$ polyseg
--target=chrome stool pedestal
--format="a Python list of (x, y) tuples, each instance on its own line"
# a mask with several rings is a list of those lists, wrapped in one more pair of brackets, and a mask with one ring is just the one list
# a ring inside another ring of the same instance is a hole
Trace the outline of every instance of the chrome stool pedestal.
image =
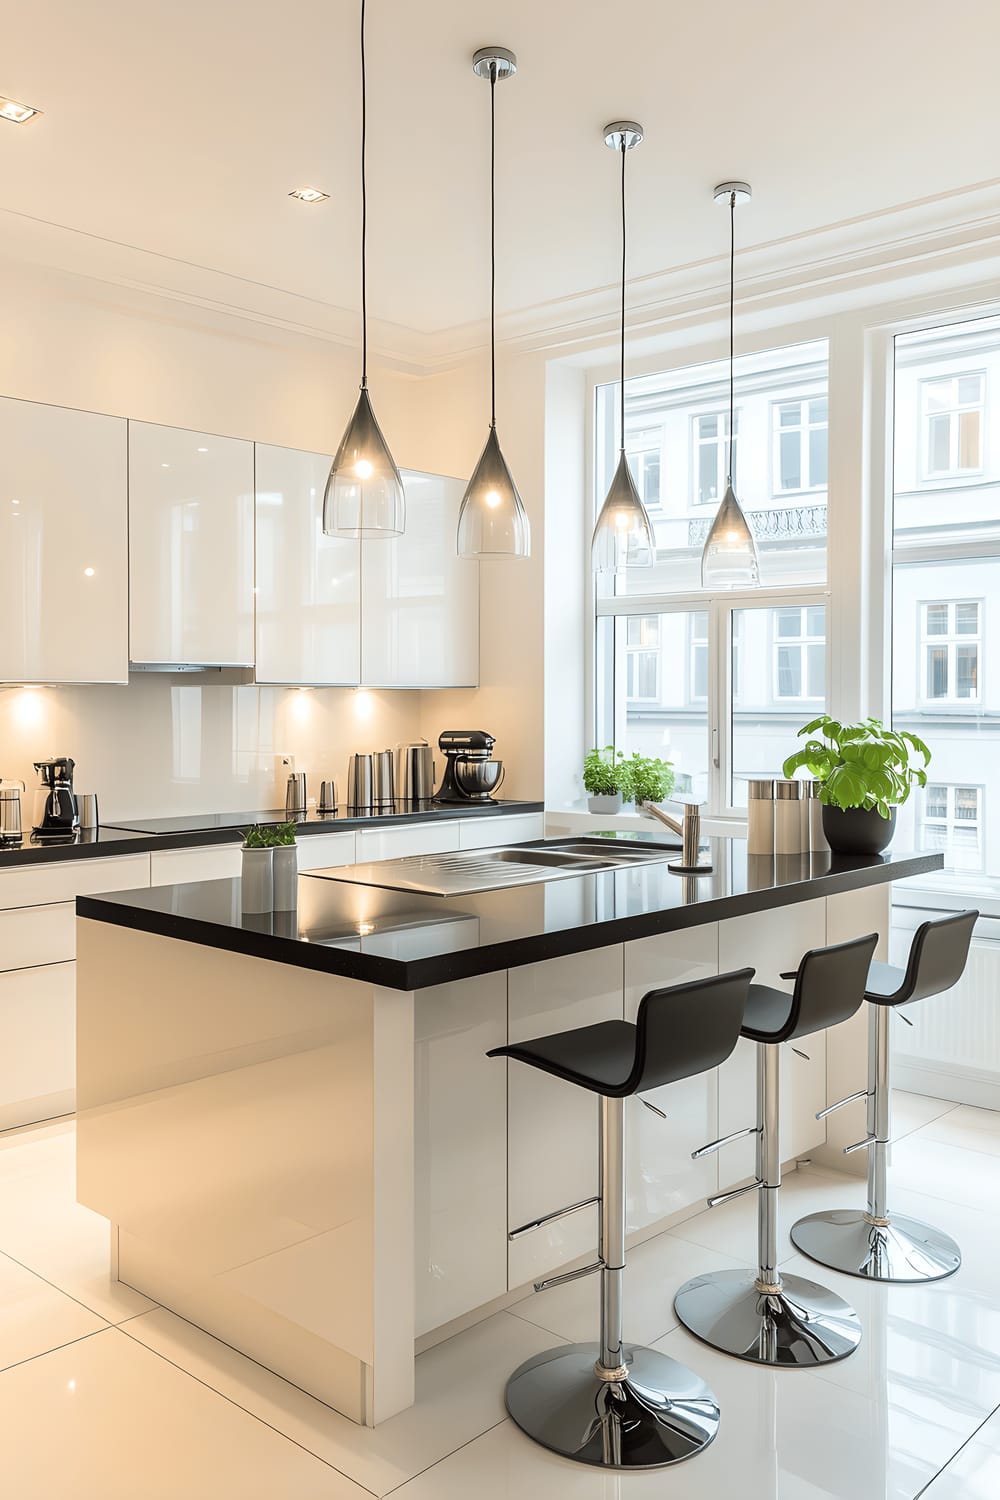
[(778, 1094), (779, 1046), (757, 1043), (757, 1065), (759, 1116), (757, 1134), (757, 1182), (710, 1200), (710, 1207), (757, 1188), (759, 1261), (757, 1274), (727, 1270), (690, 1279), (677, 1293), (674, 1304), (679, 1319), (690, 1332), (717, 1349), (744, 1360), (780, 1367), (811, 1367), (843, 1359), (857, 1348), (863, 1332), (855, 1310), (831, 1291), (808, 1279), (780, 1274), (777, 1268), (777, 1198), (780, 1185)]
[(883, 1282), (918, 1283), (952, 1276), (961, 1264), (961, 1248), (948, 1234), (932, 1226), (889, 1212), (887, 1192), (888, 1154), (891, 1138), (890, 1025), (893, 1009), (914, 1000), (945, 991), (962, 976), (978, 911), (970, 911), (924, 923), (915, 935), (906, 971), (873, 963), (866, 997), (869, 1003), (868, 1088), (820, 1112), (819, 1119), (857, 1098), (867, 1098), (866, 1138), (844, 1151), (869, 1150), (866, 1210), (838, 1210), (815, 1213), (798, 1221), (791, 1230), (792, 1241), (800, 1251), (814, 1261), (856, 1277)]

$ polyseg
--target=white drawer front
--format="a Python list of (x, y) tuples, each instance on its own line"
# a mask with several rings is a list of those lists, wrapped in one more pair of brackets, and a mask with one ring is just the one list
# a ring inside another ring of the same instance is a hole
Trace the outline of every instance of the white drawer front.
[(454, 851), (460, 847), (458, 821), (426, 824), (413, 824), (392, 830), (362, 829), (357, 834), (356, 861), (362, 863), (419, 854)]
[(75, 1084), (75, 963), (67, 963), (0, 973), (0, 1130), (72, 1110)]
[(150, 855), (151, 871), (150, 885), (157, 886), (238, 877), (241, 873), (242, 854), (240, 843), (183, 849), (155, 851)]
[(471, 818), (464, 819), (458, 824), (461, 848), (478, 848), (514, 844), (539, 839), (544, 836), (544, 813), (483, 817), (482, 820)]
[(298, 869), (303, 871), (351, 864), (355, 862), (355, 847), (356, 837), (353, 830), (329, 834), (306, 836), (298, 840)]
[(0, 911), (0, 971), (17, 970), (34, 966), (63, 963), (75, 957), (76, 930), (75, 925), (75, 902)]
[(75, 858), (32, 866), (16, 866), (8, 870), (0, 870), (0, 909), (62, 903), (73, 900), (77, 895), (135, 888), (146, 888), (149, 884), (150, 857), (147, 853), (126, 856), (91, 859)]

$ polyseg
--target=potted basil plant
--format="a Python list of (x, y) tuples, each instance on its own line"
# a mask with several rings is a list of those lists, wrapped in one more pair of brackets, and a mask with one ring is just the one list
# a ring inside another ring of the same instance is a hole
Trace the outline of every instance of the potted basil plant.
[(784, 777), (791, 777), (798, 768), (805, 768), (820, 783), (818, 797), (823, 806), (823, 830), (832, 851), (853, 854), (879, 854), (890, 844), (895, 829), (896, 807), (906, 802), (914, 785), (925, 786), (931, 751), (921, 739), (909, 732), (888, 730), (879, 719), (870, 718), (846, 725), (825, 714), (800, 728), (799, 737), (809, 736), (804, 747), (786, 758), (783, 768)]
[(241, 906), (244, 913), (257, 915), (270, 912), (273, 905), (273, 852), (270, 830), (255, 824), (245, 833), (242, 848)]
[(660, 802), (669, 797), (673, 789), (675, 780), (674, 768), (670, 761), (643, 756), (638, 752), (633, 752), (632, 756), (624, 761), (621, 767), (623, 791), (626, 800), (634, 800), (637, 809), (641, 809), (646, 802)]
[(602, 748), (593, 748), (586, 755), (583, 768), (583, 784), (589, 795), (588, 806), (591, 813), (610, 815), (620, 813), (623, 801), (622, 764), (625, 755), (611, 744)]

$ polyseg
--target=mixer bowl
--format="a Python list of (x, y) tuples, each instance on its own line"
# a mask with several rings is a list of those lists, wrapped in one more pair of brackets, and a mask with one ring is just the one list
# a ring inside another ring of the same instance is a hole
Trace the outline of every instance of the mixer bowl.
[(500, 785), (503, 778), (503, 761), (459, 757), (454, 760), (453, 771), (455, 781), (460, 791), (468, 797), (479, 797), (488, 796)]

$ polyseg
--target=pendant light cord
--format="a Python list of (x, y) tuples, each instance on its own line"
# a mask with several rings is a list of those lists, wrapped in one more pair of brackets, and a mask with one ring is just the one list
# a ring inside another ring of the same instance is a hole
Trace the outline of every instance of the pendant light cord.
[(731, 239), (730, 252), (730, 297), (729, 320), (729, 348), (730, 358), (729, 403), (728, 466), (727, 485), (732, 486), (733, 478), (734, 408), (734, 304), (735, 292), (734, 288), (735, 262), (735, 218), (736, 192), (732, 191), (730, 196)]
[(490, 328), (491, 428), (496, 429), (496, 346), (495, 323), (496, 295), (496, 251), (495, 247), (496, 229), (495, 156), (495, 95), (498, 67), (494, 60), (490, 68)]
[(622, 239), (621, 274), (621, 327), (620, 350), (620, 450), (623, 455), (625, 451), (625, 329), (626, 307), (626, 258), (627, 236), (626, 213), (626, 188), (625, 167), (627, 152), (626, 134), (622, 132), (620, 139), (622, 160), (621, 169), (621, 217)]
[(366, 10), (366, 0), (361, 0), (361, 26), (360, 49), (361, 71), (361, 196), (362, 202), (361, 255), (362, 344), (362, 372), (361, 389), (367, 388), (367, 295), (366, 272), (367, 208), (366, 161), (366, 139), (367, 117), (365, 36)]

